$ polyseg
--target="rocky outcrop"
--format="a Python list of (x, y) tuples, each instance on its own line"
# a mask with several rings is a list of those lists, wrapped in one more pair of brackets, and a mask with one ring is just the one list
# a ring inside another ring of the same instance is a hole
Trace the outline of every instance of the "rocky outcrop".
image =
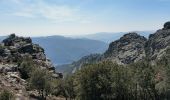
[(157, 31), (156, 32), (156, 33), (150, 35), (149, 38), (149, 39), (146, 44), (146, 49), (147, 57), (151, 59), (152, 60), (158, 59), (163, 55), (164, 55), (166, 49), (169, 48), (170, 44), (170, 24), (168, 21), (166, 24), (165, 22), (164, 28)]
[(145, 37), (141, 36), (140, 36), (136, 33), (130, 33), (126, 34), (118, 40), (111, 43), (108, 50), (104, 53), (104, 59), (108, 60), (109, 59), (113, 61), (118, 63), (119, 64), (129, 64), (134, 62), (139, 61), (146, 57), (152, 61), (156, 61), (156, 60), (161, 58), (162, 56), (166, 54), (166, 50), (170, 48), (170, 22), (166, 22), (163, 28), (157, 31), (149, 36), (148, 41)]
[(45, 54), (44, 49), (37, 44), (32, 43), (32, 42), (31, 38), (19, 37), (14, 34), (12, 34), (0, 43), (0, 93), (2, 92), (1, 90), (7, 90), (11, 92), (15, 96), (16, 100), (32, 100), (28, 91), (26, 88), (28, 84), (27, 81), (21, 78), (21, 69), (19, 68), (20, 62), (24, 61), (29, 58), (29, 59), (33, 60), (33, 65), (34, 63), (35, 67), (49, 71), (49, 73), (51, 73), (53, 78), (63, 78), (62, 73), (56, 73), (53, 65), (49, 59), (47, 59)]
[(109, 59), (119, 64), (130, 64), (130, 63), (138, 61), (144, 58), (145, 56), (145, 44), (147, 41), (147, 39), (143, 36), (141, 36), (136, 33), (130, 33), (126, 34), (118, 40), (111, 43), (108, 49), (104, 54), (104, 59)]
[(4, 39), (0, 45), (0, 62), (5, 64), (6, 63), (15, 63), (19, 61), (23, 61), (21, 60), (25, 58), (25, 57), (29, 57), (33, 59), (33, 60), (36, 64), (41, 66), (42, 67), (47, 68), (47, 69), (55, 71), (55, 69), (53, 65), (50, 60), (46, 58), (46, 56), (44, 52), (44, 49), (37, 44), (32, 43), (32, 42), (31, 38), (19, 37), (14, 34), (11, 34), (8, 38)]

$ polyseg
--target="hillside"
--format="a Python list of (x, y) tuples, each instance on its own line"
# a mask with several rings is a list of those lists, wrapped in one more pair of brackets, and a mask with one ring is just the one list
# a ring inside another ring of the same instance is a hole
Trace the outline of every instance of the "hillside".
[(74, 39), (61, 36), (51, 36), (47, 37), (40, 37), (32, 38), (34, 43), (36, 43), (43, 47), (45, 50), (46, 55), (50, 58), (55, 65), (68, 64), (74, 62), (72, 61), (76, 61), (82, 57), (93, 53), (102, 53), (108, 48), (108, 44), (105, 43), (100, 41), (87, 39)]

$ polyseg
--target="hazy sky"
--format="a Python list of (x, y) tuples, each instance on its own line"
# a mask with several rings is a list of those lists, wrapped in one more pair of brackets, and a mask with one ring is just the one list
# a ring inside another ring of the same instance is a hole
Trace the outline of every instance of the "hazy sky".
[(79, 35), (100, 32), (121, 32), (130, 31), (151, 30), (155, 30), (161, 28), (164, 22), (170, 20), (170, 0), (0, 0), (0, 35), (6, 35), (12, 33), (16, 33), (20, 35), (34, 36), (51, 35)]

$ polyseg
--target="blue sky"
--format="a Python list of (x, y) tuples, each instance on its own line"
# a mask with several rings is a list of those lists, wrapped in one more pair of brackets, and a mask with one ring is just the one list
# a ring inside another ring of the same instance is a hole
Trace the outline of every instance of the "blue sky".
[(101, 32), (121, 32), (136, 31), (155, 30), (160, 29), (165, 22), (170, 20), (170, 0), (0, 0), (0, 35), (7, 35), (11, 33), (17, 33), (18, 35), (29, 36), (35, 36), (58, 35), (78, 35), (94, 33)]

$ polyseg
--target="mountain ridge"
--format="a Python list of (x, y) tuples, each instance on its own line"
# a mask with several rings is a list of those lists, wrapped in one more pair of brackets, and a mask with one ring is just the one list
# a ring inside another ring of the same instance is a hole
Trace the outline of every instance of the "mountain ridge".
[[(102, 41), (106, 43), (111, 43), (111, 42), (116, 40), (123, 36), (124, 34), (129, 33), (137, 33), (141, 35), (146, 37), (147, 38), (148, 38), (150, 34), (154, 32), (155, 31), (133, 31), (131, 32), (101, 32), (93, 34), (84, 35), (80, 36), (77, 36), (78, 38), (84, 38), (96, 40)], [(72, 36), (72, 37), (76, 37), (76, 36)]]

